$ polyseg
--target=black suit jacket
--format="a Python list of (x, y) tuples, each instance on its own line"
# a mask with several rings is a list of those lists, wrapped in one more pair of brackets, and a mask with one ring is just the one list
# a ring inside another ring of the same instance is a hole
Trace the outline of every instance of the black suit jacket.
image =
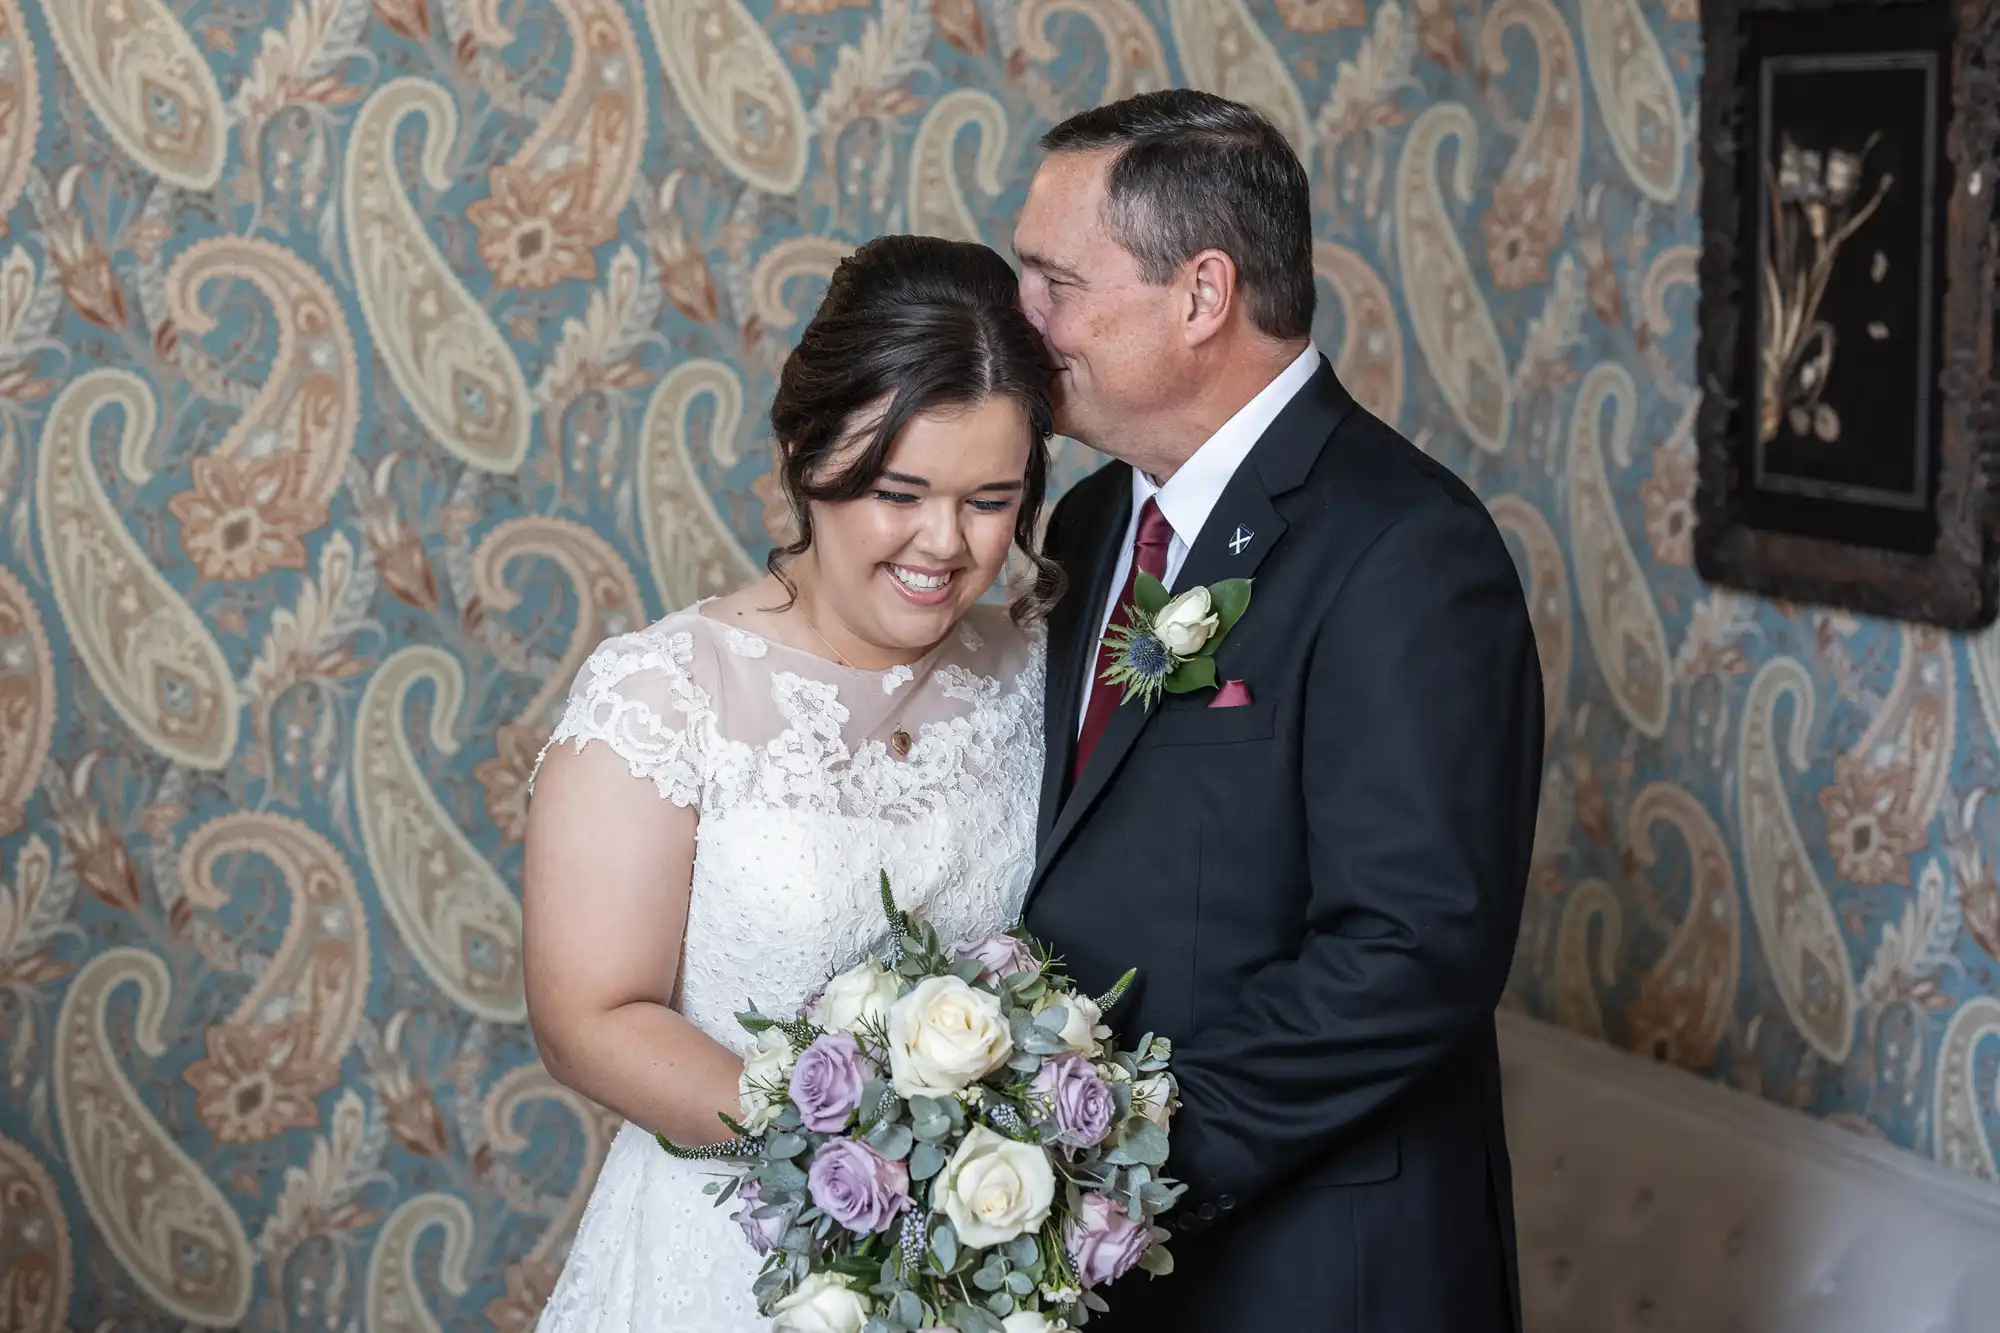
[(1337, 1330), (1358, 1333), (1506, 1333), (1519, 1327), (1511, 1194), (1493, 1017), (1511, 963), (1530, 858), (1542, 759), (1543, 711), (1540, 667), (1516, 567), (1481, 502), (1462, 482), (1354, 403), (1324, 362), (1239, 467), (1176, 578), (1177, 590), (1239, 576), (1254, 579), (1251, 608), (1216, 652), (1219, 678), (1245, 681), (1252, 705), (1211, 710), (1212, 691), (1119, 707), (1074, 789), (1070, 788), (1082, 682), (1130, 511), (1131, 470), (1113, 463), (1076, 485), (1052, 513), (1045, 549), (1068, 570), (1072, 590), (1051, 615), (1040, 853), (1025, 923), (1064, 957), (1081, 986), (1100, 991), (1131, 965), (1140, 979), (1109, 1020), (1130, 1040), (1149, 1030), (1171, 1037), (1182, 1098), (1168, 1171), (1190, 1187), (1171, 1214), (1177, 1272), (1160, 1280), (1136, 1273), (1104, 1292), (1113, 1308), (1092, 1330)]

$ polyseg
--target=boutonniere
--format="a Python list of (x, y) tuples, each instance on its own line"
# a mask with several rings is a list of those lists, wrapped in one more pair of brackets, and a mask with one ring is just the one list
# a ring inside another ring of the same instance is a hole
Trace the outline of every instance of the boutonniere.
[(1100, 676), (1104, 685), (1124, 687), (1123, 704), (1138, 696), (1145, 708), (1151, 708), (1161, 693), (1182, 694), (1217, 686), (1214, 651), (1248, 608), (1252, 587), (1247, 579), (1231, 579), (1171, 596), (1159, 581), (1142, 570), (1135, 584), (1135, 604), (1127, 609), (1127, 623), (1110, 629), (1104, 640), (1113, 657)]

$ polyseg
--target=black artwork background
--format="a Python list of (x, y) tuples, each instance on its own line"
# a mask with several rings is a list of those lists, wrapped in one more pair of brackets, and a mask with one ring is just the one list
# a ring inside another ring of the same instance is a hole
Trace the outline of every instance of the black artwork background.
[[(1739, 415), (1740, 520), (1753, 527), (1920, 555), (1934, 549), (1939, 531), (1932, 506), (1938, 473), (1942, 402), (1937, 380), (1940, 338), (1949, 164), (1941, 158), (1935, 166), (1931, 216), (1933, 260), (1928, 303), (1919, 301), (1922, 161), (1926, 109), (1919, 95), (1922, 71), (1899, 69), (1777, 74), (1773, 91), (1772, 162), (1786, 132), (1800, 148), (1857, 150), (1877, 130), (1882, 135), (1866, 161), (1857, 200), (1870, 197), (1884, 169), (1897, 176), (1888, 198), (1843, 250), (1820, 312), (1840, 335), (1828, 400), (1844, 419), (1840, 442), (1795, 441), (1784, 427), (1766, 450), (1763, 482), (1756, 471), (1759, 320), (1745, 319), (1738, 372), (1752, 409)], [(1768, 57), (1933, 52), (1937, 63), (1932, 104), (1938, 154), (1950, 115), (1951, 26), (1948, 12), (1936, 6), (1874, 6), (1748, 15), (1740, 69), (1745, 103), (1745, 150), (1739, 161), (1741, 291), (1761, 307), (1764, 293), (1757, 241), (1768, 224), (1763, 158), (1756, 152), (1763, 118), (1761, 65)], [(1918, 510), (1866, 498), (1801, 496), (1786, 488), (1787, 479), (1909, 491), (1921, 462), (1926, 481)], [(1915, 436), (1919, 341), (1915, 315), (1928, 304), (1930, 329), (1927, 431)], [(1879, 247), (1889, 258), (1888, 292), (1870, 291), (1869, 257)], [(1891, 325), (1887, 343), (1869, 340), (1865, 325), (1876, 317)]]

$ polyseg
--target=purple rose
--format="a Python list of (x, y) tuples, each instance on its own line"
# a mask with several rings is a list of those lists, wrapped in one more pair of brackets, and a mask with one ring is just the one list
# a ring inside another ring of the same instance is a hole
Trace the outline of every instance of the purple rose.
[(908, 1169), (904, 1163), (889, 1160), (859, 1140), (839, 1138), (826, 1142), (815, 1153), (808, 1171), (808, 1189), (814, 1204), (845, 1229), (861, 1234), (887, 1232), (899, 1214), (911, 1206)]
[(787, 1218), (781, 1214), (761, 1217), (754, 1215), (762, 1205), (760, 1187), (755, 1180), (745, 1182), (738, 1192), (741, 1205), (732, 1216), (758, 1254), (768, 1254), (781, 1240), (787, 1228)]
[(1117, 1280), (1133, 1267), (1152, 1242), (1148, 1226), (1132, 1220), (1122, 1206), (1097, 1193), (1083, 1194), (1078, 1214), (1065, 1224), (1065, 1243), (1083, 1286), (1093, 1287)]
[(800, 1056), (791, 1075), (789, 1090), (807, 1129), (821, 1134), (842, 1130), (860, 1102), (869, 1077), (869, 1066), (855, 1037), (848, 1032), (823, 1034)]
[(1115, 1104), (1109, 1089), (1095, 1067), (1081, 1055), (1070, 1053), (1045, 1061), (1032, 1083), (1033, 1094), (1047, 1109), (1047, 1113), (1065, 1141), (1079, 1147), (1091, 1147), (1101, 1142), (1110, 1129), (1115, 1113)]
[(959, 945), (956, 952), (958, 958), (977, 958), (982, 964), (981, 980), (991, 983), (1013, 973), (1035, 971), (1038, 966), (1030, 949), (1024, 941), (1008, 933), (996, 933)]

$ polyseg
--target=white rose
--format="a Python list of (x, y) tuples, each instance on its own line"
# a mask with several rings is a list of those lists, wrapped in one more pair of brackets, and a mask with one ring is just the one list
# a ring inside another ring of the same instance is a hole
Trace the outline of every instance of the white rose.
[(856, 1032), (864, 1023), (875, 1025), (885, 1023), (890, 1008), (898, 998), (899, 982), (895, 975), (876, 963), (869, 962), (831, 979), (810, 1015), (813, 1022), (826, 1030)]
[(1003, 1333), (1065, 1333), (1067, 1325), (1054, 1322), (1038, 1312), (1020, 1311), (1002, 1321)]
[(786, 1088), (795, 1058), (788, 1038), (775, 1027), (758, 1033), (755, 1046), (745, 1060), (739, 1083), (739, 1097), (742, 1108), (741, 1122), (751, 1133), (762, 1133), (777, 1116), (782, 1098), (770, 1096), (766, 1088)]
[(1189, 657), (1199, 652), (1220, 627), (1220, 617), (1212, 611), (1210, 594), (1205, 587), (1195, 587), (1181, 594), (1168, 603), (1154, 620), (1154, 632), (1171, 652), (1180, 657)]
[(928, 978), (890, 1006), (887, 1028), (893, 1087), (901, 1097), (952, 1095), (1006, 1063), (1014, 1051), (1011, 1036), (997, 997), (976, 989), (954, 975)]
[(981, 1125), (974, 1125), (959, 1145), (940, 1177), (933, 1197), (951, 1221), (961, 1243), (978, 1250), (1002, 1244), (1039, 1228), (1050, 1214), (1056, 1182), (1044, 1148), (1008, 1139)]
[(1092, 999), (1080, 993), (1057, 996), (1047, 995), (1033, 1009), (1038, 1015), (1059, 1002), (1066, 1008), (1065, 1020), (1058, 1034), (1070, 1050), (1094, 1058), (1098, 1053), (1098, 1042), (1110, 1036), (1110, 1029), (1102, 1023), (1102, 1012)]
[(775, 1304), (771, 1327), (774, 1333), (860, 1333), (870, 1314), (869, 1304), (839, 1275), (822, 1272), (808, 1275), (793, 1293)]
[(1163, 1130), (1169, 1129), (1176, 1089), (1170, 1077), (1164, 1074), (1157, 1074), (1136, 1082), (1133, 1087), (1133, 1105), (1136, 1110)]

